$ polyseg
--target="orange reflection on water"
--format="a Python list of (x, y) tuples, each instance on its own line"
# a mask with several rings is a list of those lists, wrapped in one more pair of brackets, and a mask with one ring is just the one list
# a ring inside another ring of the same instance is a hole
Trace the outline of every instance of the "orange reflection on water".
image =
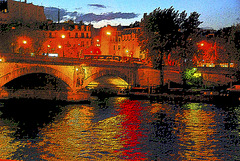
[[(3, 159), (11, 158), (12, 157), (14, 152), (16, 152), (19, 147), (20, 143), (16, 141), (14, 143), (14, 137), (11, 137), (11, 133), (12, 135), (15, 131), (13, 130), (8, 126), (0, 119), (0, 160)], [(24, 146), (23, 144), (22, 146)]]
[(39, 150), (42, 159), (49, 160), (114, 160), (122, 160), (117, 156), (121, 153), (113, 153), (117, 150), (123, 148), (120, 138), (115, 136), (120, 133), (121, 128), (120, 123), (123, 119), (123, 117), (119, 115), (120, 116), (111, 117), (95, 123), (91, 121), (94, 116), (93, 109), (92, 107), (84, 106), (77, 106), (69, 107), (68, 106), (69, 110), (62, 114), (63, 115), (58, 116), (60, 121), (52, 123), (51, 125), (42, 130), (42, 141), (37, 144), (36, 146)]
[(216, 146), (214, 143), (217, 142), (214, 138), (213, 136), (216, 132), (215, 128), (216, 124), (214, 119), (215, 113), (212, 111), (208, 111), (202, 110), (203, 105), (195, 103), (191, 103), (187, 105), (187, 108), (189, 109), (183, 110), (183, 113), (177, 113), (176, 118), (176, 122), (180, 123), (175, 128), (176, 131), (178, 131), (177, 135), (179, 138), (181, 148), (179, 151), (180, 159), (184, 158), (187, 160), (199, 160), (199, 158), (203, 158), (206, 160), (221, 160), (214, 156), (214, 150)]
[(141, 152), (142, 146), (141, 148), (137, 148), (137, 144), (138, 146), (140, 144), (140, 140), (144, 138), (145, 137), (142, 132), (142, 129), (140, 128), (141, 120), (140, 115), (141, 117), (141, 112), (142, 108), (140, 104), (140, 102), (136, 101), (125, 100), (120, 106), (120, 115), (126, 116), (125, 117), (125, 119), (121, 122), (122, 128), (122, 134), (118, 136), (121, 137), (122, 143), (124, 148), (121, 149), (123, 158), (129, 160), (146, 160), (146, 154)]
[[(67, 111), (62, 115), (58, 117), (63, 117), (60, 122), (55, 122), (50, 125), (44, 129), (42, 130), (43, 136), (44, 134), (42, 142), (39, 142), (37, 146), (38, 146), (42, 154), (41, 157), (42, 159), (51, 160), (77, 160), (78, 154), (78, 148), (80, 152), (81, 150), (88, 151), (90, 150), (90, 147), (86, 146), (86, 145), (85, 141), (89, 140), (85, 137), (84, 136), (85, 140), (81, 138), (85, 133), (83, 132), (88, 130), (88, 129), (91, 125), (91, 118), (93, 115), (93, 113), (91, 113), (91, 108), (87, 107), (81, 108), (75, 107), (71, 107), (69, 111)], [(49, 153), (51, 154), (53, 155), (49, 155)]]

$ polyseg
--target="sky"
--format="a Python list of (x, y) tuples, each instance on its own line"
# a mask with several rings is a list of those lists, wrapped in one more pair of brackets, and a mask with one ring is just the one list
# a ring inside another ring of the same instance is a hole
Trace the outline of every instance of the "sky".
[(212, 28), (216, 30), (234, 25), (240, 23), (240, 0), (150, 0), (152, 1), (146, 0), (49, 0), (27, 0), (28, 3), (33, 3), (34, 5), (45, 6), (45, 13), (47, 17), (56, 21), (57, 21), (57, 11), (59, 7), (61, 14), (61, 21), (72, 19), (77, 22), (83, 20), (85, 24), (91, 23), (97, 28), (105, 26), (108, 24), (113, 25), (129, 25), (137, 21), (141, 21), (144, 13), (150, 13), (157, 8), (165, 9), (173, 6), (175, 10), (179, 10), (180, 13), (185, 10), (189, 14), (195, 11), (201, 15), (199, 19), (203, 22), (199, 27), (208, 27)]

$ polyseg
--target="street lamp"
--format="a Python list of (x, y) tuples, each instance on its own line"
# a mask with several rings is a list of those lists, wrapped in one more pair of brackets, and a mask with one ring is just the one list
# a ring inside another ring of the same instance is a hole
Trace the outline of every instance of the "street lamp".
[(23, 46), (22, 44), (23, 50), (24, 55), (26, 51), (25, 50), (27, 47), (27, 43), (29, 43), (25, 40), (22, 41)]
[(27, 43), (27, 41), (25, 40), (23, 40), (23, 44), (26, 45)]
[[(64, 40), (62, 44), (63, 48), (63, 58), (64, 56)], [(63, 34), (62, 36), (61, 34), (61, 38), (64, 39), (67, 37)]]

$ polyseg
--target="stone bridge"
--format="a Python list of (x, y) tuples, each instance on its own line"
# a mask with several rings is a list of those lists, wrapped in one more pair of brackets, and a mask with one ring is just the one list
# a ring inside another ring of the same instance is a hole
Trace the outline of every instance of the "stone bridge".
[[(136, 85), (145, 86), (154, 86), (159, 85), (160, 72), (149, 67), (141, 64), (134, 63), (128, 62), (128, 63), (109, 61), (84, 60), (65, 58), (57, 58), (36, 56), (34, 57), (18, 55), (8, 54), (0, 54), (0, 89), (2, 89), (0, 92), (0, 98), (9, 98), (9, 92), (4, 91), (4, 85), (13, 80), (22, 76), (34, 73), (41, 73), (48, 74), (56, 78), (66, 85), (66, 89), (61, 93), (55, 93), (51, 98), (70, 101), (86, 100), (89, 98), (89, 94), (86, 90), (86, 86), (93, 81), (99, 78), (107, 76), (117, 77), (122, 79), (128, 83), (129, 87), (132, 87)], [(199, 68), (199, 70), (202, 74), (204, 83), (207, 84), (215, 83), (220, 84), (226, 84), (234, 80), (231, 76), (234, 72), (233, 70), (216, 68)], [(164, 82), (166, 83), (170, 81), (180, 83), (182, 82), (180, 71), (178, 67), (164, 67)]]
[(66, 85), (67, 89), (66, 88), (65, 94), (57, 94), (66, 97), (58, 99), (71, 100), (83, 100), (87, 99), (89, 95), (85, 93), (87, 93), (85, 88), (88, 84), (97, 79), (106, 76), (111, 76), (120, 78), (127, 82), (129, 86), (142, 85), (140, 86), (158, 85), (159, 81), (159, 73), (158, 71), (142, 65), (134, 63), (126, 63), (110, 61), (102, 61), (84, 60), (64, 58), (37, 57), (14, 55), (0, 55), (0, 86), (2, 89), (0, 98), (9, 97), (9, 91), (7, 95), (4, 89), (4, 85), (13, 80), (22, 76), (35, 73), (41, 73), (48, 74), (56, 78)]

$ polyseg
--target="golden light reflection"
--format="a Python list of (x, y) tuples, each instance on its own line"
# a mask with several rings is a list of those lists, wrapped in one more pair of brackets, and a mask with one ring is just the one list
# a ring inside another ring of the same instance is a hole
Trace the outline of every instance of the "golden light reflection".
[(181, 149), (179, 150), (179, 154), (181, 158), (185, 158), (187, 160), (198, 160), (199, 158), (203, 158), (207, 160), (219, 160), (214, 154), (216, 147), (213, 143), (218, 141), (214, 140), (213, 136), (216, 132), (215, 128), (216, 124), (214, 120), (215, 113), (212, 111), (208, 111), (202, 110), (203, 104), (192, 103), (185, 106), (189, 109), (184, 110), (183, 113), (178, 113), (176, 116), (176, 122), (180, 122), (179, 123), (175, 128), (176, 131), (178, 131), (177, 135), (179, 138)]
[[(14, 137), (9, 137), (16, 131), (11, 130), (11, 128), (3, 124), (5, 124), (1, 119), (0, 121), (0, 126), (1, 124), (0, 129), (0, 160), (2, 159), (6, 159), (11, 158), (14, 154), (14, 152), (16, 152), (20, 145), (20, 143), (16, 141), (14, 141)], [(24, 146), (22, 142), (21, 145), (22, 146)]]
[(93, 89), (98, 87), (99, 83), (100, 82), (94, 81), (92, 81), (92, 82), (88, 84), (88, 88)]
[(165, 110), (165, 109), (162, 104), (156, 103), (157, 104), (152, 104), (152, 108), (150, 109), (150, 113), (154, 114), (155, 113), (159, 112), (163, 110)]
[(127, 88), (128, 87), (128, 83), (122, 79), (120, 78), (109, 78), (110, 85), (111, 84), (116, 85), (114, 86), (121, 88), (119, 87), (123, 88)]
[(60, 122), (55, 122), (50, 125), (42, 130), (42, 140), (37, 146), (41, 154), (41, 158), (47, 160), (121, 160), (118, 156), (120, 152), (114, 153), (117, 150), (122, 148), (121, 139), (115, 136), (121, 131), (120, 122), (124, 121), (123, 120), (123, 116), (119, 115), (120, 116), (111, 117), (95, 123), (92, 120), (94, 115), (92, 107), (76, 105), (67, 108), (71, 109), (67, 111), (58, 117), (63, 117)]
[(119, 77), (108, 76), (104, 76), (102, 77), (101, 77), (89, 83), (88, 86), (90, 88), (97, 88), (99, 86), (106, 87), (121, 88), (125, 88), (125, 89), (129, 86), (127, 82)]

